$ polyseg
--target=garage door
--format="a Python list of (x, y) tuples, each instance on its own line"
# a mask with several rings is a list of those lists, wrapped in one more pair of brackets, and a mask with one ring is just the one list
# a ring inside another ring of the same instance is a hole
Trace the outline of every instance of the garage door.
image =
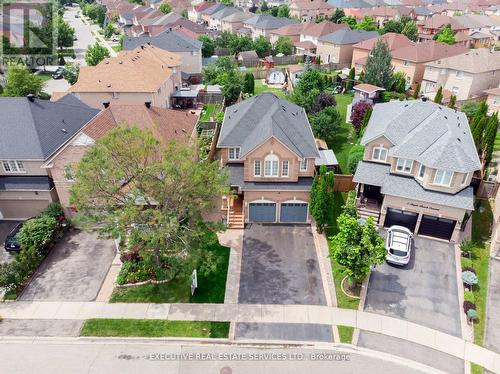
[(441, 218), (433, 216), (423, 215), (420, 225), (418, 234), (428, 236), (434, 237), (447, 240), (450, 240), (456, 225), (456, 221), (444, 218)]
[(48, 206), (49, 202), (48, 200), (0, 200), (0, 218), (7, 219), (24, 219), (32, 217), (37, 215)]
[(287, 223), (307, 223), (308, 203), (282, 203), (280, 213), (280, 222)]
[(389, 227), (394, 225), (398, 225), (406, 227), (412, 231), (416, 230), (415, 229), (418, 217), (418, 213), (391, 208), (388, 207), (386, 217), (384, 223), (384, 227)]
[(276, 203), (261, 202), (263, 203), (249, 203), (249, 222), (276, 222)]

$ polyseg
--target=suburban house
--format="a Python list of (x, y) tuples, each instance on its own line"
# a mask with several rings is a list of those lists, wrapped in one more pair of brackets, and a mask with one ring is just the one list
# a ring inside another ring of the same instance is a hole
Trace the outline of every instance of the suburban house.
[(320, 56), (322, 63), (332, 63), (351, 64), (353, 53), (353, 45), (362, 41), (374, 38), (379, 34), (375, 31), (353, 30), (346, 28), (347, 29), (342, 29), (326, 35), (324, 35), (318, 38), (317, 51), (317, 55)]
[(143, 129), (150, 130), (153, 136), (165, 144), (172, 140), (185, 143), (195, 139), (198, 116), (185, 112), (151, 106), (148, 102), (134, 105), (111, 105), (102, 111), (85, 125), (69, 136), (63, 147), (46, 160), (43, 167), (50, 173), (61, 204), (68, 214), (75, 213), (75, 208), (69, 203), (69, 192), (73, 181), (73, 173), (77, 164), (81, 160), (88, 148), (114, 128), (121, 127), (136, 127)]
[(175, 31), (163, 31), (163, 32), (153, 37), (144, 36), (140, 37), (125, 37), (123, 41), (123, 50), (132, 50), (144, 45), (150, 44), (161, 49), (178, 55), (181, 59), (181, 63), (180, 67), (181, 71), (190, 74), (201, 74), (202, 66), (202, 55), (201, 51), (202, 47), (202, 43), (195, 39), (189, 37), (182, 33)]
[(487, 48), (470, 50), (463, 54), (441, 59), (427, 64), (421, 86), (424, 94), (432, 98), (440, 87), (456, 96), (458, 101), (484, 96), (484, 91), (489, 89), (498, 87), (500, 82), (500, 51), (492, 52)]
[(243, 13), (240, 9), (233, 7), (226, 7), (211, 15), (210, 14), (208, 25), (211, 28), (215, 30), (221, 30), (221, 23), (224, 18), (234, 14), (238, 14)]
[(389, 227), (393, 225), (405, 226), (417, 234), (447, 240), (455, 241), (463, 224), (474, 208), (473, 188), (470, 184), (473, 173), (482, 168), (465, 114), (429, 101), (413, 100), (415, 101), (397, 101), (378, 104), (374, 107), (373, 112), (361, 142), (365, 147), (364, 159), (359, 162), (353, 179), (357, 184), (357, 206), (362, 217), (373, 216), (379, 227)]
[(116, 57), (106, 58), (97, 65), (81, 67), (78, 80), (68, 91), (93, 108), (101, 109), (103, 105), (116, 104), (134, 104), (148, 102), (157, 107), (167, 108), (171, 106), (171, 97), (181, 86), (181, 76), (180, 72), (181, 60), (179, 56), (152, 45), (145, 44), (133, 50), (120, 52)]
[(292, 44), (300, 41), (300, 36), (303, 30), (308, 27), (314, 25), (314, 23), (306, 22), (302, 23), (293, 23), (279, 28), (271, 31), (269, 35), (270, 35), (270, 41), (273, 45), (276, 43), (280, 36), (287, 37), (291, 40)]
[(311, 43), (315, 50), (318, 43), (318, 39), (324, 35), (332, 33), (336, 31), (345, 29), (349, 29), (348, 25), (344, 24), (338, 24), (328, 21), (324, 21), (322, 22), (313, 24), (303, 29), (300, 35), (299, 43), (295, 43), (296, 47), (302, 43)]
[(357, 17), (360, 20), (364, 19), (364, 17), (369, 17), (373, 19), (381, 29), (390, 20), (398, 20), (403, 16), (407, 16), (415, 20), (416, 16), (414, 8), (403, 6), (392, 7), (388, 6), (379, 6), (376, 7), (361, 9)]
[(450, 25), (453, 32), (467, 32), (467, 27), (463, 25), (458, 21), (452, 17), (446, 15), (440, 14), (435, 14), (429, 18), (423, 23), (418, 25), (419, 39), (424, 40), (430, 38), (436, 34), (440, 29), (448, 25)]
[(302, 22), (314, 21), (319, 18), (328, 18), (335, 12), (335, 8), (330, 5), (322, 0), (292, 0), (289, 6), (290, 12), (290, 16), (298, 19)]
[(269, 40), (271, 31), (278, 29), (289, 24), (298, 23), (296, 20), (288, 19), (290, 18), (277, 17), (267, 14), (260, 14), (252, 17), (248, 19), (243, 22), (243, 28), (238, 31), (239, 33), (244, 35), (248, 35), (252, 37), (252, 39), (256, 39), (260, 36), (264, 36)]
[(239, 29), (243, 27), (243, 22), (252, 17), (253, 17), (253, 13), (245, 12), (237, 12), (225, 17), (221, 19), (221, 31), (225, 32), (236, 33)]
[(188, 19), (193, 22), (201, 22), (202, 20), (202, 15), (204, 11), (216, 5), (216, 3), (214, 2), (201, 2), (188, 10)]
[(315, 166), (315, 161), (320, 155), (307, 116), (302, 108), (271, 93), (266, 92), (226, 108), (217, 146), (221, 164), (228, 170), (230, 187), (234, 195), (224, 199), (222, 208), (227, 214), (227, 223), (232, 227), (243, 227), (244, 223), (259, 222), (286, 222), (291, 223), (310, 222), (308, 211), (309, 194), (311, 189)]
[(59, 200), (50, 171), (42, 167), (45, 161), (49, 158), (89, 121), (97, 115), (99, 111), (88, 106), (74, 97), (68, 95), (57, 102), (37, 99), (33, 96), (23, 97), (6, 97), (0, 98), (0, 160), (1, 165), (0, 172), (0, 219), (26, 219), (37, 215), (51, 203)]
[(495, 112), (499, 112), (500, 114), (500, 87), (499, 87), (484, 91), (487, 95), (487, 99), (486, 102), (488, 105), (488, 114), (491, 115)]
[(210, 21), (212, 15), (216, 13), (225, 8), (227, 7), (221, 3), (215, 3), (215, 5), (211, 7), (206, 8), (201, 11), (200, 10), (201, 19), (207, 26)]

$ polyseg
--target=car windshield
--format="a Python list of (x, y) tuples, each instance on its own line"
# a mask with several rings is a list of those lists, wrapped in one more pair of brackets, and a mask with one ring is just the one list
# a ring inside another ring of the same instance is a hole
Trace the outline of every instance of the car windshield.
[(400, 231), (393, 231), (391, 235), (390, 247), (389, 250), (391, 254), (402, 257), (406, 256), (408, 252), (410, 238), (408, 234)]

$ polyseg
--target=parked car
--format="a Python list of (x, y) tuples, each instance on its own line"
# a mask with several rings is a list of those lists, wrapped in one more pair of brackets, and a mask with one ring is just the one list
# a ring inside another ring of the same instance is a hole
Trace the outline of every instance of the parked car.
[(64, 68), (60, 67), (52, 74), (52, 78), (56, 80), (61, 79), (63, 78)]
[(112, 42), (118, 42), (119, 40), (119, 38), (117, 36), (113, 36), (111, 39)]
[(74, 34), (73, 39), (73, 41), (77, 41), (78, 39), (76, 34)]
[(386, 261), (391, 264), (403, 266), (408, 264), (410, 260), (413, 244), (413, 235), (411, 231), (407, 228), (402, 226), (395, 226), (390, 227), (387, 232), (386, 245)]
[(74, 17), (76, 18), (80, 18), (81, 17), (77, 14), (76, 13)]
[(20, 243), (17, 235), (23, 225), (23, 221), (14, 227), (14, 229), (6, 236), (5, 240), (4, 245), (5, 250), (9, 252), (16, 252), (20, 251)]

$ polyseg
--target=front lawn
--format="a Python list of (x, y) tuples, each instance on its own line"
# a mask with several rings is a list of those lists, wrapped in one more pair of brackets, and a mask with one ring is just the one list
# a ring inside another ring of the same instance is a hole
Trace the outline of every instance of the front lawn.
[(193, 321), (146, 320), (132, 319), (90, 319), (85, 322), (80, 332), (80, 336), (107, 337), (183, 337), (206, 338), (227, 338), (229, 331), (229, 322)]
[(229, 248), (222, 246), (217, 242), (208, 248), (214, 254), (217, 259), (217, 264), (214, 270), (207, 274), (198, 273), (198, 287), (192, 297), (190, 290), (191, 280), (190, 275), (181, 276), (168, 283), (158, 284), (149, 284), (126, 288), (116, 288), (111, 297), (110, 302), (126, 302), (149, 303), (224, 303), (225, 289), (230, 252)]
[(356, 141), (354, 132), (351, 124), (345, 122), (346, 117), (347, 107), (353, 100), (353, 95), (349, 94), (336, 94), (335, 98), (337, 105), (337, 109), (341, 115), (342, 121), (340, 126), (335, 136), (330, 139), (328, 145), (334, 152), (339, 163), (340, 173), (345, 174), (350, 174), (347, 168), (348, 155), (350, 150)]

